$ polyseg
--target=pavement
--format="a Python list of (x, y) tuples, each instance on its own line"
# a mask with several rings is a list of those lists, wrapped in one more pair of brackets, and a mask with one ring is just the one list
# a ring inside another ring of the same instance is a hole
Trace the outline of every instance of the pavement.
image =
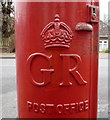
[[(0, 58), (15, 58), (16, 57), (15, 53), (0, 53)], [(99, 58), (103, 59), (108, 58), (108, 53), (99, 53)]]
[(15, 58), (16, 54), (15, 56), (15, 53), (0, 53), (0, 58)]
[(108, 59), (109, 56), (108, 53), (99, 53), (99, 58), (102, 59)]
[(99, 61), (99, 76), (98, 87), (98, 91), (99, 95), (98, 96), (98, 104), (99, 102), (98, 107), (98, 117), (102, 118), (106, 118), (107, 117), (108, 119), (108, 104), (109, 106), (108, 101), (108, 86), (109, 88), (108, 83), (108, 59), (100, 58)]
[[(0, 86), (1, 90), (0, 97), (0, 115), (1, 118), (16, 118), (18, 116), (17, 105), (17, 101), (16, 84), (16, 65), (15, 54), (9, 54), (5, 53), (1, 55), (0, 56), (0, 63), (1, 63), (0, 66)], [(109, 77), (108, 70), (108, 54), (106, 53), (107, 54), (100, 53), (99, 56), (100, 57), (99, 62), (99, 89), (98, 110), (98, 118), (108, 118), (108, 89), (110, 92), (110, 86), (108, 86), (108, 85), (110, 81), (108, 81), (108, 75)], [(109, 104), (110, 106), (110, 103)]]

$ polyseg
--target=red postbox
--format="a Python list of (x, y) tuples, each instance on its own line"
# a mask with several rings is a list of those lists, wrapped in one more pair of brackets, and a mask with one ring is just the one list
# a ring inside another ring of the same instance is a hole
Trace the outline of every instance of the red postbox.
[(42, 1), (37, 2), (29, 2), (31, 1), (23, 2), (16, 2), (16, 18), (15, 16), (16, 24), (16, 47), (17, 69), (17, 77), (18, 99), (18, 106), (19, 118), (97, 118), (97, 100), (98, 62), (98, 39), (99, 17), (99, 4), (98, 0), (86, 0), (82, 2), (71, 0), (72, 1), (64, 0), (58, 0)]

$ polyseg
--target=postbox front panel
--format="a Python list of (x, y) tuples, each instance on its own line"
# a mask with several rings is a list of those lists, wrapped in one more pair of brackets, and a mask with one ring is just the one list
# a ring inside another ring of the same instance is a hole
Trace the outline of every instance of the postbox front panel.
[[(17, 50), (17, 72), (18, 94), (19, 116), (21, 118), (89, 118), (91, 110), (91, 82), (94, 81), (91, 75), (91, 54), (96, 56), (97, 50), (92, 54), (93, 48), (97, 48), (97, 44), (94, 43), (94, 47), (93, 44), (94, 39), (93, 36), (95, 35), (97, 36), (98, 31), (94, 26), (98, 26), (97, 19), (94, 24), (92, 21), (88, 21), (89, 15), (90, 10), (91, 2), (32, 2), (34, 3), (29, 2), (25, 3), (16, 3), (16, 32), (17, 44), (16, 42)], [(96, 103), (92, 103), (92, 105), (96, 106)], [(95, 67), (97, 70), (97, 64)], [(97, 95), (94, 93), (95, 97)], [(95, 77), (94, 78), (97, 81)]]

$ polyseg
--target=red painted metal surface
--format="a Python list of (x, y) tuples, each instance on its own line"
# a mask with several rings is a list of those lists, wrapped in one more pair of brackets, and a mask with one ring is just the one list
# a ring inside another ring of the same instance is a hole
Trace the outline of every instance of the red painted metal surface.
[(86, 2), (43, 2), (39, 2), (16, 2), (16, 18), (15, 16), (16, 23), (16, 46), (17, 68), (17, 78), (18, 98), (18, 102), (19, 118), (97, 118), (97, 92), (98, 78), (97, 80), (98, 72), (98, 39), (99, 15), (98, 2), (91, 2), (91, 0), (87, 0)]

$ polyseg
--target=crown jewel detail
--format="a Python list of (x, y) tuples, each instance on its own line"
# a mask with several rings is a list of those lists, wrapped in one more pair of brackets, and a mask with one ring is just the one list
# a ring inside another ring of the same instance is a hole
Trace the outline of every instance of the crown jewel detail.
[(63, 22), (60, 22), (60, 17), (57, 13), (55, 16), (54, 22), (51, 22), (47, 25), (46, 26), (42, 31), (41, 34), (42, 40), (43, 38), (45, 48), (52, 47), (56, 47), (54, 46), (60, 47), (64, 47), (68, 48), (70, 47), (70, 43), (73, 37), (73, 33), (69, 27)]

